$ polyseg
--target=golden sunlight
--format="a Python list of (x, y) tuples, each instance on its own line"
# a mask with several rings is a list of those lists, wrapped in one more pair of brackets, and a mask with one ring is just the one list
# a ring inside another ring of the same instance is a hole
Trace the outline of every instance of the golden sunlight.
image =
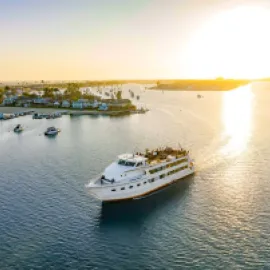
[[(269, 76), (269, 71), (268, 64), (270, 60), (269, 50), (270, 46), (270, 37), (269, 33), (270, 23), (270, 10), (259, 7), (249, 6), (242, 6), (219, 14), (209, 20), (207, 24), (202, 27), (195, 35), (190, 45), (193, 56), (192, 62), (204, 67), (202, 75), (208, 77), (212, 75), (234, 78), (256, 78)], [(200, 70), (198, 69), (196, 74), (200, 77)]]
[(248, 86), (241, 87), (236, 90), (224, 93), (223, 98), (223, 108), (222, 115), (225, 132), (225, 136), (229, 138), (228, 142), (222, 150), (223, 154), (233, 153), (238, 154), (243, 151), (244, 151), (247, 145), (251, 132), (253, 101), (253, 95), (251, 85), (246, 85)]

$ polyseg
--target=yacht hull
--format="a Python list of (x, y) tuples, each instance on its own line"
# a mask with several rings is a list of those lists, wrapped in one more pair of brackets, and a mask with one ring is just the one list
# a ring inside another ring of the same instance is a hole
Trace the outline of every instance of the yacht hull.
[(162, 179), (159, 178), (152, 182), (153, 177), (144, 178), (140, 180), (116, 186), (115, 185), (106, 187), (96, 187), (88, 186), (90, 194), (103, 202), (115, 202), (129, 200), (141, 199), (151, 195), (158, 191), (163, 189), (172, 184), (194, 173), (194, 168), (188, 168), (180, 172), (171, 176), (168, 176)]

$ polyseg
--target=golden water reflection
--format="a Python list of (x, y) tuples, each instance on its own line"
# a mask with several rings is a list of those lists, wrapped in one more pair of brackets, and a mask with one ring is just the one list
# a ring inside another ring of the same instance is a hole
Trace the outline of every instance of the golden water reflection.
[(253, 100), (254, 96), (251, 88), (251, 84), (248, 85), (235, 90), (224, 93), (223, 98), (223, 105), (222, 116), (224, 127), (224, 136), (228, 141), (222, 149), (222, 154), (232, 154), (230, 153), (239, 154), (245, 150), (251, 133), (252, 124), (252, 120)]

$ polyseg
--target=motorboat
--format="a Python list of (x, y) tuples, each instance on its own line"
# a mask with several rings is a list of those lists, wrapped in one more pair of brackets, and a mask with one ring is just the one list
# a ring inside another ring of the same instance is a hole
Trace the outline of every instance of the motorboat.
[(17, 127), (14, 128), (14, 132), (18, 133), (23, 131), (23, 129), (22, 125), (19, 124), (15, 126)]
[(47, 129), (44, 133), (44, 135), (51, 136), (57, 135), (60, 131), (60, 130), (54, 127), (51, 127), (47, 128)]

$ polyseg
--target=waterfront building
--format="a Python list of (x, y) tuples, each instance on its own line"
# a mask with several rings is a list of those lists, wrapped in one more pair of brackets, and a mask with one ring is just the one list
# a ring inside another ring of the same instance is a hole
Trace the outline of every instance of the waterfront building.
[(72, 108), (79, 109), (83, 109), (83, 102), (77, 101), (73, 101), (72, 104)]
[(107, 111), (108, 109), (108, 105), (105, 103), (101, 103), (98, 108), (99, 110), (103, 111)]
[(6, 97), (3, 101), (3, 105), (11, 105), (15, 104), (16, 101), (18, 97), (16, 96), (8, 96), (10, 97)]
[(51, 100), (50, 98), (39, 98), (41, 97), (34, 99), (33, 102), (35, 104), (45, 105), (49, 105)]
[(71, 107), (70, 106), (70, 102), (66, 100), (65, 99), (62, 103), (62, 107), (67, 108)]
[(56, 101), (52, 104), (56, 107), (60, 106), (60, 102)]

